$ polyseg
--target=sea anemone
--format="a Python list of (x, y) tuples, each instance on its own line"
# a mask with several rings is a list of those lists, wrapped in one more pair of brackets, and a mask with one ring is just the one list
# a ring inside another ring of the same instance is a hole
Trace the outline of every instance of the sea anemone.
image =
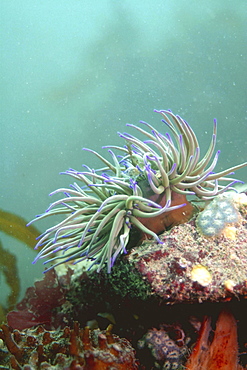
[[(214, 123), (212, 139), (204, 158), (200, 159), (200, 149), (195, 133), (185, 120), (169, 111), (160, 111), (154, 110), (162, 115), (162, 122), (168, 126), (172, 134), (167, 133), (163, 135), (146, 122), (141, 122), (149, 131), (131, 124), (126, 125), (142, 133), (148, 139), (143, 141), (127, 133), (118, 133), (126, 142), (124, 147), (114, 146), (105, 146), (108, 150), (112, 157), (112, 163), (93, 150), (84, 149), (94, 154), (104, 163), (104, 167), (97, 170), (84, 166), (85, 170), (81, 172), (70, 168), (66, 173), (81, 182), (82, 186), (77, 183), (72, 184), (70, 189), (62, 188), (54, 191), (50, 195), (62, 193), (66, 196), (51, 204), (44, 214), (40, 215), (29, 223), (53, 215), (64, 214), (64, 220), (44, 232), (39, 238), (36, 249), (42, 247), (35, 259), (34, 263), (41, 258), (49, 258), (44, 264), (55, 261), (53, 267), (65, 262), (72, 260), (76, 263), (87, 259), (92, 260), (91, 266), (97, 264), (98, 273), (107, 262), (107, 272), (109, 272), (119, 254), (126, 253), (132, 229), (139, 229), (143, 235), (155, 238), (157, 242), (161, 243), (158, 234), (171, 225), (181, 222), (185, 214), (189, 217), (192, 207), (186, 200), (186, 195), (195, 195), (202, 199), (209, 200), (229, 189), (237, 180), (225, 176), (242, 167), (247, 165), (247, 162), (217, 173), (213, 172), (218, 160), (219, 150), (212, 159), (216, 141), (216, 119)], [(165, 216), (171, 215), (179, 210), (179, 221)], [(227, 186), (219, 185), (221, 181), (228, 181)], [(121, 155), (116, 156), (113, 150), (117, 150)], [(61, 252), (53, 257), (49, 257), (57, 252)]]

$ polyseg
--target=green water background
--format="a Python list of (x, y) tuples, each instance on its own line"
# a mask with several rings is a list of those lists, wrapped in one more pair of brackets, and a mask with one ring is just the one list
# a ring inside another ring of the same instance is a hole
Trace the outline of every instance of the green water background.
[[(246, 102), (247, 0), (216, 0), (201, 1), (169, 0), (165, 1), (129, 0), (118, 1), (102, 0), (89, 1), (79, 0), (24, 0), (1, 0), (1, 60), (0, 197), (0, 207), (30, 220), (37, 214), (42, 213), (52, 201), (48, 194), (56, 188), (67, 186), (72, 181), (58, 173), (72, 167), (80, 170), (82, 162), (96, 168), (100, 164), (89, 153), (81, 151), (82, 147), (89, 147), (107, 155), (100, 147), (107, 144), (123, 144), (116, 131), (125, 131), (125, 122), (137, 124), (139, 120), (146, 120), (162, 132), (166, 129), (153, 109), (171, 109), (188, 121), (195, 131), (204, 153), (211, 138), (213, 118), (219, 119), (217, 148), (221, 149), (218, 170), (246, 161), (247, 123)], [(31, 265), (35, 253), (17, 241), (1, 233), (0, 237), (4, 247), (17, 255), (23, 293), (35, 278), (41, 277), (42, 264)], [(3, 277), (0, 273), (1, 296), (0, 303), (5, 301), (8, 290)], [(35, 225), (42, 231), (53, 224), (53, 219)], [(236, 177), (246, 181), (247, 170), (237, 172)]]

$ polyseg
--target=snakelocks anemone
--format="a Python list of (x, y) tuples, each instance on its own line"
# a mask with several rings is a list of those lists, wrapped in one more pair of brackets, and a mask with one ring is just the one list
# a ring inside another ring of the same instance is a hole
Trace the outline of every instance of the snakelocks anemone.
[[(154, 111), (162, 115), (162, 122), (169, 128), (170, 133), (162, 134), (146, 122), (140, 122), (146, 129), (130, 124), (126, 125), (137, 131), (147, 138), (143, 141), (127, 133), (118, 133), (125, 141), (125, 145), (121, 147), (115, 146), (106, 146), (112, 158), (111, 162), (93, 150), (85, 149), (98, 157), (103, 163), (103, 168), (95, 170), (84, 165), (85, 171), (78, 171), (71, 169), (65, 172), (77, 181), (72, 184), (70, 189), (62, 188), (54, 191), (50, 195), (61, 193), (65, 196), (50, 205), (44, 214), (40, 215), (28, 224), (48, 216), (60, 214), (64, 216), (62, 221), (47, 230), (41, 235), (35, 248), (40, 250), (35, 259), (34, 264), (38, 259), (49, 258), (44, 263), (55, 262), (51, 268), (65, 262), (72, 260), (76, 263), (87, 259), (92, 261), (91, 266), (96, 264), (98, 273), (106, 263), (109, 274), (116, 259), (121, 253), (127, 253), (127, 248), (133, 229), (139, 229), (143, 237), (154, 238), (158, 243), (162, 243), (157, 235), (169, 227), (182, 222), (190, 217), (193, 207), (186, 199), (186, 195), (194, 195), (203, 200), (209, 200), (229, 189), (237, 180), (225, 177), (234, 171), (247, 165), (247, 162), (217, 173), (213, 172), (218, 160), (219, 150), (213, 157), (216, 141), (216, 120), (214, 120), (213, 135), (208, 149), (204, 157), (200, 159), (200, 148), (195, 133), (186, 121), (169, 111)], [(118, 152), (117, 156), (113, 151)]]

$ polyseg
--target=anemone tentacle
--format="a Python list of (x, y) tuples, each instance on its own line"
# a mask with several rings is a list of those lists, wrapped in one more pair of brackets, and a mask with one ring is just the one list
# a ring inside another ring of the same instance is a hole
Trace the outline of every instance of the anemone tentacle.
[[(202, 199), (209, 200), (230, 189), (237, 180), (226, 176), (245, 166), (247, 162), (219, 172), (213, 173), (218, 161), (219, 151), (214, 155), (217, 131), (217, 123), (214, 119), (212, 138), (205, 155), (200, 160), (200, 148), (195, 133), (186, 121), (168, 110), (154, 110), (162, 116), (162, 121), (171, 132), (163, 134), (145, 121), (140, 121), (145, 128), (130, 124), (126, 124), (129, 128), (138, 132), (147, 138), (143, 141), (128, 133), (117, 133), (126, 142), (123, 147), (112, 145), (103, 146), (108, 150), (111, 161), (105, 158), (94, 150), (83, 148), (97, 157), (103, 163), (103, 167), (95, 170), (85, 165), (83, 171), (77, 171), (71, 168), (63, 173), (72, 177), (76, 180), (69, 188), (61, 188), (54, 191), (49, 195), (61, 193), (65, 195), (60, 199), (50, 204), (45, 213), (38, 216), (29, 223), (54, 215), (64, 215), (64, 219), (41, 234), (35, 248), (40, 250), (35, 258), (34, 263), (39, 259), (48, 258), (44, 263), (55, 262), (49, 269), (62, 263), (70, 261), (78, 262), (88, 260), (92, 261), (91, 266), (96, 265), (99, 272), (106, 264), (109, 273), (119, 255), (127, 252), (130, 233), (133, 227), (139, 229), (144, 235), (148, 235), (160, 243), (159, 237), (151, 226), (142, 220), (150, 219), (155, 220), (162, 217), (165, 212), (172, 212), (187, 205), (185, 195), (192, 194)], [(183, 200), (173, 203), (174, 194), (178, 195)], [(219, 183), (226, 181), (229, 183), (224, 186)], [(122, 154), (118, 156), (115, 151)]]

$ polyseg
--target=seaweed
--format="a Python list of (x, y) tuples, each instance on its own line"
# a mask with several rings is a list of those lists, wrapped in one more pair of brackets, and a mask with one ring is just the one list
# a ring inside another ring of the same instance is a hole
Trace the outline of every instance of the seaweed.
[(39, 236), (40, 232), (33, 226), (26, 227), (27, 221), (23, 218), (19, 216), (9, 212), (0, 209), (0, 231), (2, 231), (15, 238), (21, 241), (31, 248), (33, 249), (36, 243), (36, 238)]
[[(0, 304), (0, 323), (4, 321), (8, 311), (12, 310), (15, 306), (20, 293), (20, 282), (17, 264), (17, 257), (12, 253), (8, 250), (4, 248), (0, 240), (0, 253), (1, 257), (0, 262), (0, 272), (5, 278), (6, 282), (10, 289), (6, 304)], [(36, 243), (36, 239), (40, 233), (36, 228), (32, 226), (28, 228), (26, 226), (26, 220), (19, 216), (9, 212), (0, 209), (0, 230), (8, 235), (17, 239), (24, 243), (27, 246), (33, 249)]]

